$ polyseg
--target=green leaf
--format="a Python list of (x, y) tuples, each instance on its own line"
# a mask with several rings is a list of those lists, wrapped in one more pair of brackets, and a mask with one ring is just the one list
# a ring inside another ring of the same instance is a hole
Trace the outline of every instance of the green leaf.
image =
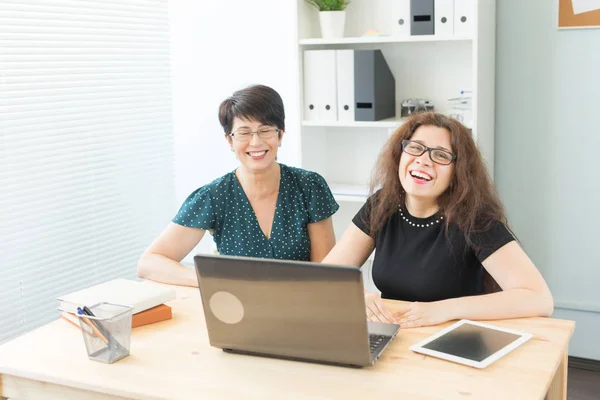
[(305, 0), (310, 4), (314, 6), (320, 11), (341, 11), (345, 9), (351, 2), (347, 0)]

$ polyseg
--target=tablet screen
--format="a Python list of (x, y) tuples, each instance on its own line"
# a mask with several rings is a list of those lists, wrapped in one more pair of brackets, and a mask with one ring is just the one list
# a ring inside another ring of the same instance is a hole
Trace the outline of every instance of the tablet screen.
[(467, 323), (465, 323), (436, 339), (422, 346), (424, 348), (475, 361), (480, 362), (487, 358), (511, 343), (521, 338), (521, 336), (514, 334)]

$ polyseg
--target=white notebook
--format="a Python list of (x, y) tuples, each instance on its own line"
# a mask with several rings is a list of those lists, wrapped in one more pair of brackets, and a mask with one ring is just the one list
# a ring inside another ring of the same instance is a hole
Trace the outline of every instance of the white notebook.
[(90, 306), (102, 302), (106, 302), (124, 305), (128, 305), (133, 307), (133, 314), (140, 312), (159, 305), (176, 298), (176, 293), (173, 287), (149, 284), (131, 280), (119, 278), (109, 281), (75, 292), (57, 297), (60, 302), (59, 309), (69, 312), (75, 313), (78, 306)]

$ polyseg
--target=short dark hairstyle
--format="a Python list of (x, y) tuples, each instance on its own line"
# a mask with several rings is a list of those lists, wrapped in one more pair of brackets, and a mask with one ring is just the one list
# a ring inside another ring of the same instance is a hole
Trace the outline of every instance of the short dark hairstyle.
[(272, 125), (281, 130), (285, 130), (285, 113), (282, 99), (278, 93), (273, 89), (267, 86), (261, 85), (253, 85), (237, 91), (231, 96), (222, 102), (219, 107), (219, 121), (223, 128), (226, 135), (230, 135), (232, 131), (234, 118), (253, 119), (264, 125)]

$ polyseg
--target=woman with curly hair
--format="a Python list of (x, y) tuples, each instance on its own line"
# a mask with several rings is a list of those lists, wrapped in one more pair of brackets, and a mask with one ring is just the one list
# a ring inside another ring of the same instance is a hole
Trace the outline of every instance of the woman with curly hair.
[[(374, 283), (382, 294), (366, 292), (367, 318), (372, 321), (398, 323), (403, 327), (433, 325), (455, 319), (500, 319), (533, 316), (549, 316), (553, 310), (553, 299), (545, 280), (519, 244), (508, 226), (504, 210), (470, 130), (457, 121), (433, 112), (423, 112), (411, 116), (389, 139), (378, 160), (371, 187), (372, 194), (323, 263), (361, 267), (375, 248), (372, 274)], [(380, 297), (411, 302), (403, 311), (392, 315), (381, 302)]]

